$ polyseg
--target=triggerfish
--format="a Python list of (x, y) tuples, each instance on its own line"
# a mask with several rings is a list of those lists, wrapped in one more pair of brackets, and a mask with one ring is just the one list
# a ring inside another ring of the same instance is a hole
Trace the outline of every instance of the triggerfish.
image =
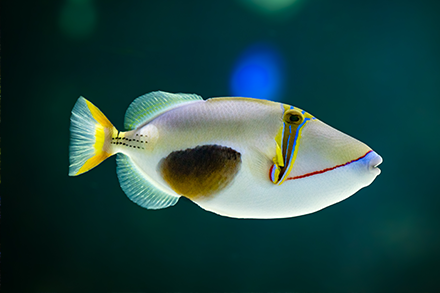
[(125, 115), (125, 131), (118, 131), (97, 107), (83, 97), (78, 99), (72, 111), (71, 120), (70, 159), (69, 176), (76, 176), (88, 171), (112, 155), (117, 154), (117, 174), (121, 188), (132, 201), (147, 209), (160, 209), (175, 205), (181, 196), (188, 198), (204, 209), (227, 217), (268, 219), (293, 217), (315, 212), (345, 199), (372, 182), (381, 171), (376, 167), (382, 162), (382, 158), (365, 144), (329, 126), (302, 109), (282, 103), (249, 98), (233, 97), (212, 98), (205, 100), (194, 94), (174, 94), (158, 91), (141, 96), (132, 102)]

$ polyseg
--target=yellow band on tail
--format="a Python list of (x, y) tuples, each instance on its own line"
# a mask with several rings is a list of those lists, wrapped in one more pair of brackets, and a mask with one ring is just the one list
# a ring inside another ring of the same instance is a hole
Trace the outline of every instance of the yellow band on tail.
[(111, 138), (117, 136), (118, 132), (116, 129), (99, 109), (90, 102), (80, 96), (72, 111), (71, 122), (70, 159), (69, 176), (76, 176), (86, 172), (95, 167), (107, 158), (114, 154), (111, 148)]

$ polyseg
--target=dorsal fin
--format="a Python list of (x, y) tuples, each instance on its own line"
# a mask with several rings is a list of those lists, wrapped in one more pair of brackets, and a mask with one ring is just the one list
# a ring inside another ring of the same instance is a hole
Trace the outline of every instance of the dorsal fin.
[(132, 130), (136, 128), (160, 114), (166, 111), (186, 103), (203, 100), (203, 98), (195, 94), (174, 94), (161, 91), (155, 91), (157, 92), (152, 92), (139, 97), (131, 103), (126, 112), (124, 125), (127, 130)]

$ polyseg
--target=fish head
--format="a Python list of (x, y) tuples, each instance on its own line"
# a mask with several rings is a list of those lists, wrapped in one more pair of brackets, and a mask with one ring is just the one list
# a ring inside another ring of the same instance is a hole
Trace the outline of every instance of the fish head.
[(277, 146), (276, 155), (273, 160), (273, 164), (270, 170), (270, 178), (273, 183), (279, 185), (291, 185), (295, 192), (309, 193), (313, 189), (313, 196), (309, 199), (315, 201), (320, 198), (322, 207), (318, 208), (319, 209), (342, 200), (353, 194), (361, 188), (367, 186), (373, 182), (376, 176), (380, 174), (380, 169), (376, 167), (382, 162), (382, 158), (368, 146), (358, 140), (331, 127), (300, 108), (287, 105), (283, 105), (283, 123), (275, 139)]

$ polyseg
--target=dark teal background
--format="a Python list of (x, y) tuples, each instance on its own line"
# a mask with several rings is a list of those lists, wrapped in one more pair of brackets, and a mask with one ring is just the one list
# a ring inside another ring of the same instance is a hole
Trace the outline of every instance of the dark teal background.
[[(440, 1), (418, 0), (363, 1), (341, 0), (301, 0), (280, 13), (262, 13), (239, 1), (72, 1), (10, 1), (2, 4), (3, 95), (2, 206), (2, 292), (440, 292), (440, 209), (439, 172), (440, 158)], [(68, 178), (69, 116), (75, 101), (81, 94), (97, 105), (118, 128), (122, 129), (125, 110), (137, 96), (155, 90), (201, 94), (204, 98), (231, 95), (231, 76), (243, 53), (253, 44), (265, 44), (276, 51), (281, 61), (282, 88), (274, 99), (303, 108), (325, 122), (365, 142), (383, 157), (382, 173), (373, 184), (340, 203), (312, 215), (280, 220), (239, 220), (222, 217), (205, 211), (183, 197), (175, 207), (157, 211), (144, 210), (130, 201), (120, 189), (115, 170), (115, 161), (112, 157), (86, 175)]]

